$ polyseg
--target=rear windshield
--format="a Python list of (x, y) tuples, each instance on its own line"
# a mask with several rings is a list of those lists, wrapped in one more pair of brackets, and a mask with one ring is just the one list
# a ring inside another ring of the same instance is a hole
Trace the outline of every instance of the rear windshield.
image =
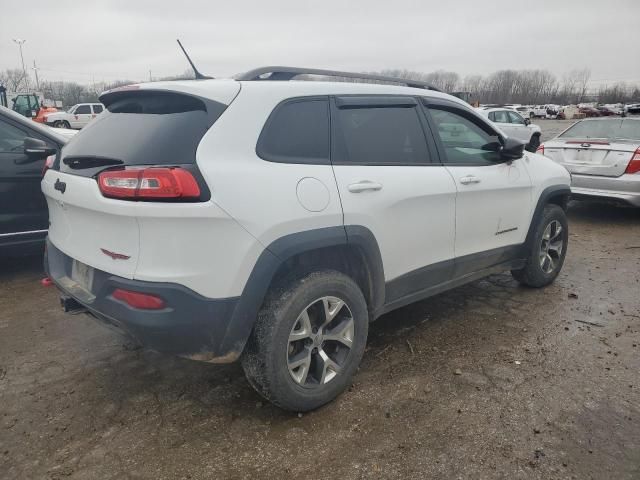
[(94, 119), (64, 147), (59, 168), (63, 171), (84, 176), (93, 176), (104, 168), (117, 165), (182, 165), (195, 163), (195, 153), (201, 138), (227, 107), (224, 104), (187, 95), (170, 92), (149, 92), (135, 91), (116, 94), (105, 100), (105, 111)]
[(591, 120), (578, 122), (567, 131), (560, 135), (560, 138), (570, 138), (587, 139), (592, 138), (616, 140), (625, 140), (640, 141), (640, 121), (632, 119), (600, 119), (598, 120)]

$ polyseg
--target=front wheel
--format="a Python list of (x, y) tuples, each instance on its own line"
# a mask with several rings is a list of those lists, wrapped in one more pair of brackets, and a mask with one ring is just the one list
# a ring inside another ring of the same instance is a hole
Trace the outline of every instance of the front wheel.
[(242, 358), (242, 365), (249, 383), (266, 399), (283, 409), (300, 412), (312, 410), (334, 399), (349, 385), (363, 355), (368, 331), (368, 309), (363, 295), (357, 284), (349, 277), (339, 272), (327, 270), (312, 273), (271, 289), (261, 310)]
[(538, 288), (551, 284), (559, 273), (565, 260), (568, 242), (568, 224), (566, 214), (560, 206), (554, 204), (550, 204), (545, 206), (542, 214), (536, 225), (531, 243), (528, 247), (526, 264), (524, 268), (510, 271), (514, 277), (520, 284)]
[(69, 123), (66, 121), (61, 120), (54, 122), (53, 126), (57, 128), (64, 128), (69, 129), (70, 127)]

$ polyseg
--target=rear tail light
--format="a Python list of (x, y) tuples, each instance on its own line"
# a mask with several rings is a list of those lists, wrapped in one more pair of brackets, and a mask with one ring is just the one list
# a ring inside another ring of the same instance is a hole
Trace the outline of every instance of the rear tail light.
[(538, 154), (544, 155), (545, 149), (544, 144), (540, 144), (542, 145), (539, 145), (536, 151), (536, 153), (540, 153)]
[(157, 310), (165, 308), (165, 303), (163, 299), (153, 295), (121, 289), (115, 289), (112, 294), (113, 298), (121, 301), (134, 308), (148, 310)]
[(200, 195), (200, 189), (194, 176), (187, 170), (180, 168), (151, 167), (149, 168), (142, 168), (106, 171), (99, 174), (98, 181), (100, 190), (105, 197), (133, 200), (158, 199), (197, 199)]
[(635, 151), (631, 158), (627, 167), (625, 171), (626, 174), (632, 174), (640, 172), (640, 147), (635, 150)]
[(55, 159), (55, 155), (51, 155), (47, 157), (44, 164), (42, 172), (42, 176), (44, 176), (47, 170), (51, 168), (53, 166)]

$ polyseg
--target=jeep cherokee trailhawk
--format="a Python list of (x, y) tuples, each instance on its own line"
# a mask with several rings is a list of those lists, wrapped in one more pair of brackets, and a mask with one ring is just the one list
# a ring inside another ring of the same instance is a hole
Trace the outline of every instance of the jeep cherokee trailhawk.
[[(85, 310), (101, 321), (123, 330), (150, 349), (208, 362), (223, 363), (240, 359), (248, 380), (262, 396), (281, 407), (296, 411), (311, 410), (335, 398), (349, 383), (363, 356), (369, 323), (386, 312), (499, 271), (510, 270), (519, 282), (536, 288), (548, 285), (559, 273), (567, 251), (568, 231), (565, 211), (571, 178), (564, 168), (544, 156), (523, 151), (523, 142), (506, 137), (464, 102), (421, 83), (401, 79), (327, 71), (272, 67), (247, 72), (236, 79), (163, 82), (127, 86), (108, 91), (99, 98), (107, 109), (69, 142), (41, 182), (51, 216), (45, 264), (66, 309)], [(290, 81), (301, 74), (359, 78), (366, 82)]]

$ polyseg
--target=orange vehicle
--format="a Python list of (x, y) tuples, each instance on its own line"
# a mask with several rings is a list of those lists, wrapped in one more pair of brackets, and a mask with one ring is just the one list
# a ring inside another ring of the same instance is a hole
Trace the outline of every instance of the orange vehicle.
[[(16, 112), (37, 122), (44, 123), (44, 116), (49, 113), (58, 112), (58, 108), (45, 106), (44, 103), (43, 95), (38, 93), (19, 93), (7, 94), (5, 87), (0, 86), (0, 105), (10, 108)], [(9, 101), (13, 104), (9, 105)]]

